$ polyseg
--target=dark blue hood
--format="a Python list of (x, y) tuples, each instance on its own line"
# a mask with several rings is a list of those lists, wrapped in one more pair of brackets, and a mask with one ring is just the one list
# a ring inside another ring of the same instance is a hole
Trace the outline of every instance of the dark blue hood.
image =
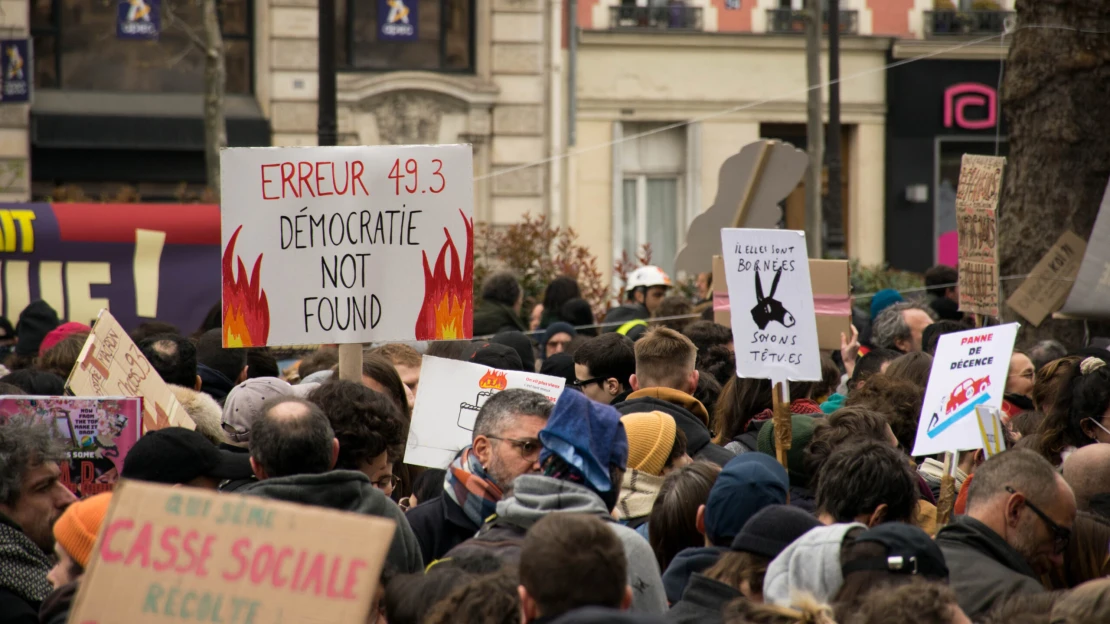
[(728, 549), (717, 547), (698, 547), (681, 550), (674, 558), (662, 576), (663, 583), (668, 602), (671, 606), (681, 600), (684, 591), (692, 574), (702, 572), (716, 563), (720, 557)]

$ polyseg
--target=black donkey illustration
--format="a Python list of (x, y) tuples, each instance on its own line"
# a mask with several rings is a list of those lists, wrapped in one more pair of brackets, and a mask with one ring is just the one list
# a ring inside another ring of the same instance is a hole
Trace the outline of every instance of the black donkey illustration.
[(752, 318), (760, 330), (765, 330), (771, 321), (776, 321), (788, 328), (795, 325), (795, 317), (785, 308), (781, 302), (774, 298), (782, 273), (782, 269), (777, 270), (768, 296), (764, 296), (760, 275), (757, 268), (755, 278), (755, 284), (757, 304), (751, 311)]

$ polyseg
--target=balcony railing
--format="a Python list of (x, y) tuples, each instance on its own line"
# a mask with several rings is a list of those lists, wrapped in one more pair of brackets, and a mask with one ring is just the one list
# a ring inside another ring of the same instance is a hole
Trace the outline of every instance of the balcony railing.
[[(804, 33), (807, 19), (807, 11), (788, 9), (767, 9), (767, 33), (787, 34), (794, 33), (800, 34)], [(858, 33), (858, 10), (840, 10), (839, 15), (839, 33), (849, 35)], [(822, 28), (824, 32), (828, 32), (828, 11), (823, 11)]]
[(622, 6), (610, 7), (610, 28), (617, 30), (647, 30), (645, 29), (699, 31), (703, 29), (702, 14), (702, 7), (690, 7), (680, 4), (675, 4), (668, 6), (643, 7), (639, 6)]
[(982, 35), (1005, 32), (1005, 20), (1015, 14), (1010, 11), (967, 11), (948, 10), (944, 11), (924, 11), (924, 18), (926, 36), (941, 37), (967, 35)]

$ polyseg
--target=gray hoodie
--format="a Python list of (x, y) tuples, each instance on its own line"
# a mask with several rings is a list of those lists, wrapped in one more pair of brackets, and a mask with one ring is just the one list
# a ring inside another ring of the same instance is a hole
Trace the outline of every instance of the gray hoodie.
[(814, 528), (792, 543), (769, 564), (764, 582), (764, 601), (775, 605), (788, 607), (794, 605), (794, 595), (803, 592), (810, 594), (819, 602), (829, 603), (843, 584), (840, 558), (841, 546), (847, 533), (854, 528), (868, 528), (860, 523), (846, 523)]
[(346, 470), (337, 470), (326, 473), (298, 475), (268, 479), (250, 484), (241, 489), (237, 493), (379, 517), (395, 521), (397, 526), (385, 561), (402, 573), (417, 573), (423, 570), (422, 554), (413, 532), (401, 509), (371, 484), (369, 478), (361, 472)]
[(658, 563), (650, 546), (636, 531), (614, 521), (604, 503), (596, 493), (581, 485), (538, 475), (524, 475), (514, 480), (512, 495), (496, 504), (498, 518), (525, 531), (548, 513), (556, 511), (594, 515), (606, 521), (622, 544), (628, 564), (628, 583), (633, 589), (632, 610), (636, 612), (662, 614), (668, 609)]

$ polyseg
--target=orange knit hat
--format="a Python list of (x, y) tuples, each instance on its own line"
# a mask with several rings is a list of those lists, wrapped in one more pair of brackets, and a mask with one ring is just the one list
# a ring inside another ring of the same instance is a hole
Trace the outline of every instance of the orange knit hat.
[(87, 567), (95, 542), (111, 501), (111, 492), (106, 492), (76, 502), (70, 505), (56, 522), (53, 531), (56, 540), (75, 562), (83, 567)]
[(657, 476), (661, 475), (674, 445), (677, 427), (674, 418), (664, 412), (656, 411), (645, 413), (635, 413), (626, 415), (621, 418), (628, 438), (629, 452), (627, 465), (629, 469), (633, 469)]

